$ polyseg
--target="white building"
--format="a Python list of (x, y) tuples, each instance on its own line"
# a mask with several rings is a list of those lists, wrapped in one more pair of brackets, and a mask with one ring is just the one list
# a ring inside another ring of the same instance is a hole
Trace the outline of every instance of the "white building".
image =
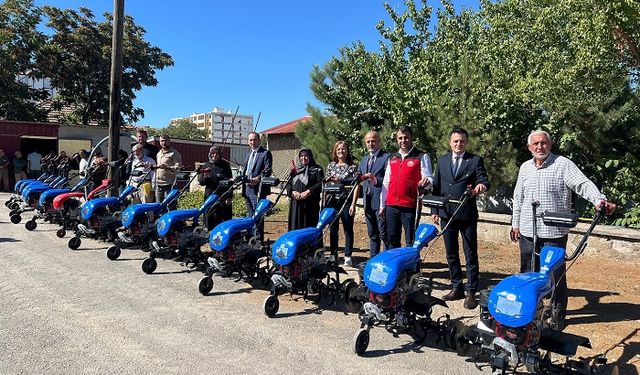
[(212, 142), (216, 143), (237, 144), (245, 144), (249, 134), (253, 129), (253, 115), (246, 115), (238, 113), (234, 118), (234, 112), (216, 107), (210, 112), (200, 113), (195, 113), (187, 117), (171, 119), (170, 124), (174, 124), (181, 120), (187, 120), (195, 124), (198, 128), (203, 129), (210, 133)]

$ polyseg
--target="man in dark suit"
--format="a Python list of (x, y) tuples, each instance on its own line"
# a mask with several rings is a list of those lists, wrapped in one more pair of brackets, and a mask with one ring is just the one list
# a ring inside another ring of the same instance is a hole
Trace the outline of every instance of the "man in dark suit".
[[(248, 136), (248, 143), (251, 149), (247, 155), (244, 162), (244, 172), (246, 180), (242, 187), (242, 193), (246, 200), (248, 213), (251, 217), (253, 215), (258, 201), (270, 194), (270, 187), (263, 187), (260, 191), (260, 182), (261, 178), (271, 176), (272, 172), (272, 153), (261, 145), (260, 135), (256, 132), (251, 132)], [(261, 241), (263, 240), (264, 226), (263, 221), (258, 228), (257, 234)]]
[[(479, 272), (477, 248), (477, 227), (478, 213), (475, 196), (484, 193), (490, 186), (482, 157), (466, 152), (468, 137), (467, 130), (460, 128), (454, 128), (450, 134), (450, 145), (452, 152), (444, 155), (438, 159), (436, 173), (434, 178), (433, 195), (441, 195), (456, 200), (460, 198), (469, 185), (473, 188), (472, 196), (460, 210), (443, 235), (449, 268), (452, 287), (451, 291), (442, 298), (447, 301), (464, 299), (464, 308), (473, 309), (477, 306), (475, 295), (478, 289), (478, 280)], [(442, 228), (446, 227), (453, 213), (458, 205), (454, 203), (450, 203), (446, 209), (432, 209), (432, 218), (435, 224), (440, 223)], [(458, 233), (462, 235), (466, 265), (467, 283), (465, 288), (462, 282), (463, 275), (459, 256)]]
[(374, 131), (369, 131), (366, 135), (364, 139), (368, 152), (361, 160), (358, 171), (362, 176), (368, 178), (362, 183), (363, 195), (363, 202), (364, 206), (366, 223), (368, 228), (368, 233), (370, 240), (370, 258), (379, 253), (382, 244), (383, 250), (387, 250), (387, 245), (386, 220), (379, 215), (380, 201), (380, 195), (389, 154), (380, 148), (380, 137), (378, 133)]

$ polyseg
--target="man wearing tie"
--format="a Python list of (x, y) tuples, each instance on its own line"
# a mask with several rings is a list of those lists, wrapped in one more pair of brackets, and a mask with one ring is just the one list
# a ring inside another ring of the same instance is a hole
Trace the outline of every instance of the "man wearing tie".
[(361, 160), (358, 171), (362, 176), (368, 178), (362, 183), (363, 193), (363, 200), (366, 222), (368, 229), (368, 233), (370, 240), (370, 258), (379, 253), (382, 244), (384, 250), (386, 250), (388, 245), (385, 219), (381, 217), (379, 212), (380, 204), (380, 195), (386, 167), (389, 158), (389, 154), (380, 148), (380, 135), (375, 131), (369, 131), (366, 135), (364, 139), (368, 152)]
[[(439, 157), (433, 184), (433, 194), (447, 197), (458, 201), (469, 185), (472, 187), (472, 196), (460, 210), (443, 235), (452, 286), (452, 290), (442, 298), (447, 301), (464, 299), (464, 308), (473, 310), (477, 305), (475, 294), (478, 289), (478, 282), (479, 270), (477, 248), (477, 229), (478, 213), (475, 196), (486, 192), (490, 186), (482, 157), (466, 152), (468, 137), (467, 131), (462, 128), (454, 128), (450, 134), (450, 147), (452, 152)], [(441, 229), (445, 227), (457, 207), (456, 203), (450, 203), (446, 209), (432, 209), (432, 218), (435, 224), (440, 223)], [(458, 233), (462, 236), (466, 265), (467, 284), (465, 288), (462, 282), (463, 275), (459, 256)]]
[[(250, 132), (248, 138), (248, 144), (251, 149), (246, 158), (244, 164), (244, 171), (246, 180), (242, 187), (242, 193), (246, 200), (248, 213), (251, 217), (253, 215), (258, 201), (270, 194), (270, 187), (264, 187), (260, 190), (260, 182), (261, 178), (270, 176), (272, 172), (272, 153), (261, 145), (260, 135), (256, 132)], [(258, 228), (257, 234), (261, 241), (263, 240), (264, 225), (263, 221)], [(260, 192), (260, 196), (257, 195)]]

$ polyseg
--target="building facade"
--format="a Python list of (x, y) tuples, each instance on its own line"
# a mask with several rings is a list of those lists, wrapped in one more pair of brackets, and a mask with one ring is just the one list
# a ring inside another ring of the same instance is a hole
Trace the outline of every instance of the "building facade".
[(304, 116), (300, 118), (262, 131), (263, 138), (266, 138), (266, 144), (273, 156), (273, 172), (274, 176), (281, 177), (286, 176), (292, 165), (292, 160), (295, 164), (297, 160), (297, 155), (301, 145), (300, 141), (296, 138), (295, 133), (296, 128), (299, 123), (310, 120), (310, 116)]
[(186, 120), (192, 122), (199, 128), (207, 131), (211, 137), (211, 141), (215, 143), (236, 144), (245, 144), (249, 134), (253, 129), (253, 115), (246, 115), (238, 113), (234, 118), (234, 112), (215, 107), (211, 112), (199, 113), (195, 113), (187, 117), (171, 119), (170, 124), (173, 125), (182, 120)]

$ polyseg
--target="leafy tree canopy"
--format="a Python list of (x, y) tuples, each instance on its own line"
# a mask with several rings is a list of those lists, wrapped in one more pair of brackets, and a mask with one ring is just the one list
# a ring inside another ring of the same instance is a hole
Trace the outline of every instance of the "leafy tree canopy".
[[(444, 0), (436, 11), (424, 0), (405, 0), (405, 11), (400, 13), (385, 5), (393, 24), (377, 23), (381, 38), (378, 51), (367, 51), (360, 41), (344, 47), (324, 65), (314, 67), (310, 75), (312, 92), (327, 108), (327, 116), (335, 116), (335, 120), (324, 124), (325, 143), (331, 143), (336, 139), (352, 140), (359, 147), (362, 135), (370, 128), (381, 131), (386, 146), (394, 150), (393, 130), (400, 125), (412, 125), (417, 145), (433, 157), (448, 151), (448, 134), (454, 126), (463, 126), (470, 132), (470, 150), (484, 156), (494, 186), (507, 195), (515, 180), (519, 164), (530, 157), (525, 145), (527, 133), (535, 129), (545, 129), (553, 135), (556, 152), (569, 156), (614, 199), (631, 209), (640, 201), (640, 183), (617, 177), (615, 170), (638, 174), (640, 119), (638, 115), (640, 58), (637, 45), (640, 40), (640, 4), (635, 1), (610, 2), (605, 0), (516, 0), (482, 1), (479, 11), (464, 9), (457, 13), (450, 0)], [(311, 124), (319, 128), (323, 119), (312, 116)]]
[(181, 119), (176, 122), (176, 124), (171, 124), (164, 128), (152, 128), (148, 129), (148, 133), (152, 136), (165, 134), (173, 138), (196, 140), (210, 140), (211, 136), (206, 130), (198, 128), (194, 123), (186, 119)]
[[(112, 30), (112, 16), (106, 12), (102, 21), (96, 20), (90, 9), (82, 7), (78, 10), (57, 8), (49, 6), (36, 7), (31, 0), (8, 0), (0, 5), (0, 117), (15, 120), (43, 120), (47, 117), (41, 101), (51, 99), (51, 109), (58, 110), (65, 109), (62, 121), (87, 125), (93, 122), (103, 126), (108, 123)], [(144, 116), (144, 110), (133, 105), (137, 92), (145, 86), (154, 86), (158, 83), (155, 72), (173, 64), (172, 57), (145, 40), (145, 30), (134, 22), (133, 18), (126, 16), (124, 22), (122, 94), (121, 99), (121, 113), (125, 122), (136, 122)], [(48, 91), (36, 90), (15, 79), (22, 76), (34, 79), (49, 79), (56, 92), (56, 96), (50, 99)], [(45, 33), (38, 31), (38, 26), (45, 26)]]
[(37, 78), (39, 74), (36, 62), (38, 52), (45, 43), (47, 37), (36, 29), (41, 20), (41, 11), (33, 5), (32, 0), (7, 0), (0, 4), (0, 118), (11, 120), (42, 121), (46, 119), (46, 112), (38, 107), (36, 102), (46, 99), (48, 95), (47, 91), (32, 88), (28, 83), (17, 78), (31, 79)]

